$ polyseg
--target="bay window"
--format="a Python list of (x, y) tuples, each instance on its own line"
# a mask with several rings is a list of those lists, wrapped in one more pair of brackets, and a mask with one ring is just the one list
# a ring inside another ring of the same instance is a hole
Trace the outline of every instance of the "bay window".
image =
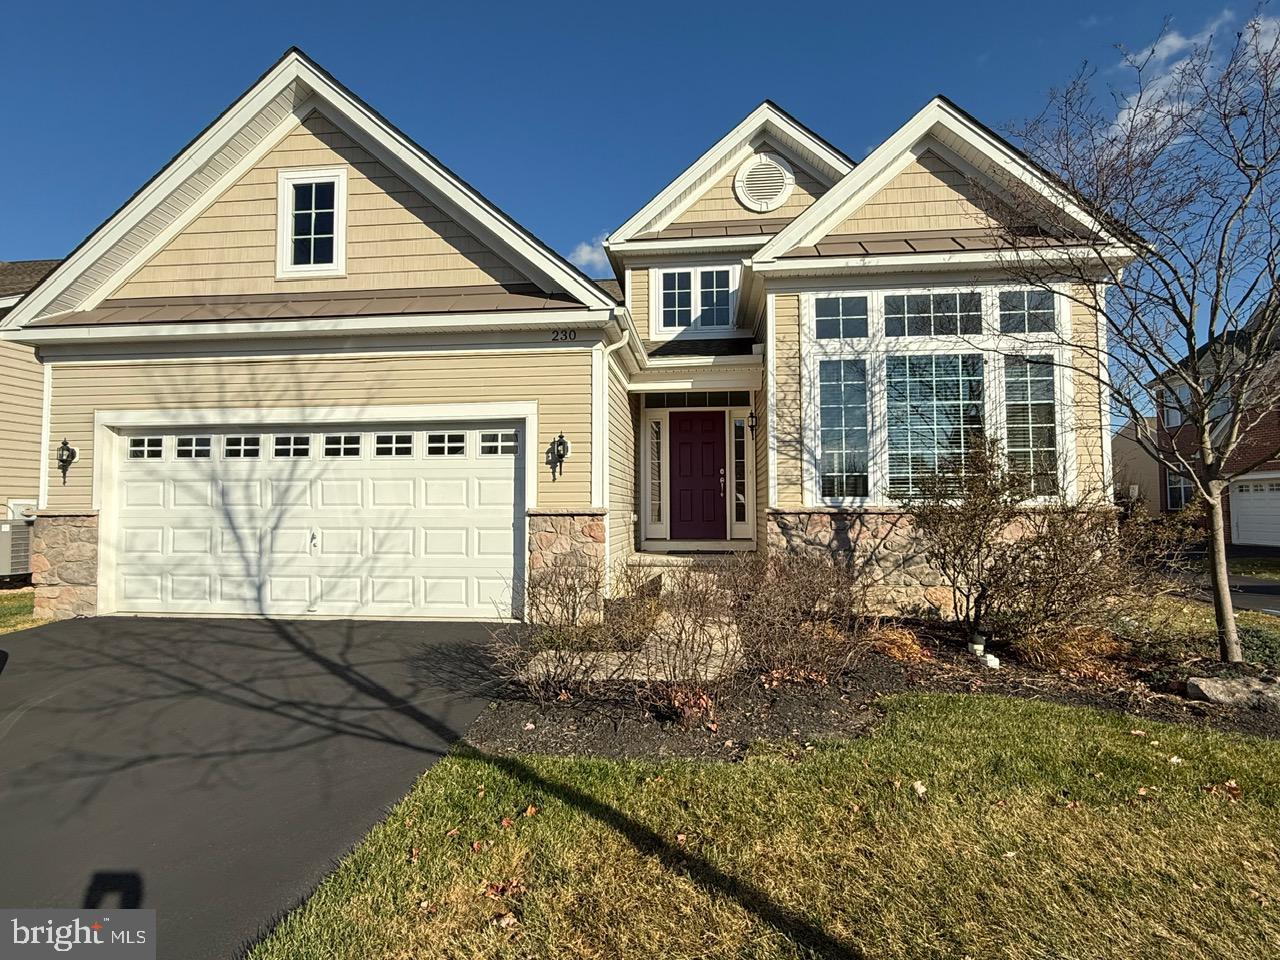
[(1072, 395), (1072, 351), (1066, 314), (1053, 293), (983, 286), (961, 290), (837, 291), (810, 294), (802, 298), (806, 502), (833, 505), (856, 503), (890, 505), (920, 493), (922, 479), (940, 469), (963, 473), (988, 437), (1000, 443), (1012, 467), (1027, 476), (1033, 497), (1057, 496), (1074, 467), (1074, 436), (1068, 413)]

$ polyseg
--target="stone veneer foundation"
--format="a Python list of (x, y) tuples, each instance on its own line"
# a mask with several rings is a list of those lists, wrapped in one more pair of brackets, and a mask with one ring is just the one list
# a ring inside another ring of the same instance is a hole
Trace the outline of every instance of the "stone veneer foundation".
[(65, 619), (82, 616), (92, 616), (97, 614), (98, 544), (98, 517), (96, 513), (74, 514), (41, 512), (36, 514), (31, 545), (32, 582), (35, 588), (34, 617), (44, 619)]
[(903, 613), (931, 611), (948, 612), (952, 604), (951, 593), (924, 557), (919, 538), (906, 515), (897, 510), (869, 508), (856, 510), (831, 508), (784, 509), (770, 508), (767, 517), (768, 549), (772, 552), (787, 552), (812, 557), (847, 557), (871, 586), (873, 598), (889, 612)]
[(589, 566), (603, 563), (605, 558), (605, 510), (592, 508), (580, 508), (567, 510), (548, 510), (536, 509), (528, 511), (529, 573), (568, 563)]

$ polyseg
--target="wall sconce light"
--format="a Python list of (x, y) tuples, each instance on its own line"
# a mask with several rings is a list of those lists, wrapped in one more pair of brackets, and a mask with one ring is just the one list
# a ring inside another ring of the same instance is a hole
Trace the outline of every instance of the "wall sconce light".
[(65, 437), (57, 451), (57, 464), (62, 476), (62, 482), (65, 486), (68, 471), (70, 467), (78, 458), (78, 450), (70, 445)]
[(753, 411), (749, 413), (747, 420), (747, 424), (750, 430), (754, 433), (755, 430), (758, 424), (758, 418), (756, 413)]
[(552, 478), (553, 482), (559, 474), (563, 472), (563, 462), (571, 455), (571, 445), (562, 432), (551, 444), (547, 452), (547, 461), (551, 469)]

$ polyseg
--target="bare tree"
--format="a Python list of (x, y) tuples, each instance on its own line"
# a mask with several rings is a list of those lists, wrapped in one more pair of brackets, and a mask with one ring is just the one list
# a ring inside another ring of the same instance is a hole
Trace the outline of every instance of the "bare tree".
[(1144, 51), (1124, 53), (1122, 83), (1097, 93), (1099, 74), (1086, 65), (1067, 86), (1051, 91), (1044, 111), (1011, 132), (1018, 145), (1053, 178), (1063, 204), (1046, 204), (1045, 192), (1015, 179), (979, 190), (1004, 267), (1020, 284), (1063, 293), (1089, 317), (1096, 309), (1105, 335), (1072, 335), (1076, 367), (1110, 395), (1112, 414), (1132, 421), (1140, 444), (1168, 469), (1187, 478), (1206, 511), (1211, 557), (1209, 568), (1222, 660), (1242, 659), (1227, 580), (1223, 497), (1233, 479), (1277, 456), (1277, 443), (1260, 441), (1257, 427), (1277, 411), (1277, 239), (1280, 228), (1280, 31), (1276, 20), (1258, 14), (1228, 41), (1208, 35), (1188, 39), (1165, 28), (1157, 42)]

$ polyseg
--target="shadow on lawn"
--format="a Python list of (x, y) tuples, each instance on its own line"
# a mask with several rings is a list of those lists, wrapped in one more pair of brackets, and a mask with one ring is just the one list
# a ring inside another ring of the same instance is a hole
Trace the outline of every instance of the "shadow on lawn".
[[(24, 786), (81, 781), (85, 788), (82, 804), (88, 803), (111, 775), (181, 760), (191, 767), (194, 787), (219, 778), (244, 776), (247, 765), (267, 754), (285, 756), (323, 740), (340, 738), (356, 745), (378, 743), (436, 758), (465, 733), (422, 707), (422, 702), (439, 700), (443, 688), (475, 697), (493, 694), (493, 673), (477, 642), (411, 641), (405, 628), (367, 622), (267, 621), (222, 621), (206, 629), (174, 633), (173, 620), (84, 621), (74, 650), (58, 652), (59, 663), (78, 662), (77, 671), (94, 671), (83, 701), (53, 709), (79, 714), (105, 727), (127, 706), (133, 723), (128, 731), (114, 729), (110, 737), (29, 766), (19, 774)], [(666, 869), (687, 876), (712, 895), (727, 896), (806, 951), (821, 958), (855, 958), (859, 952), (799, 914), (773, 902), (762, 890), (667, 840), (651, 828), (569, 784), (548, 779), (518, 759), (473, 751), (469, 754), (524, 785), (560, 800), (622, 834), (642, 855), (654, 858)], [(196, 742), (153, 741), (154, 732), (189, 714), (193, 703), (216, 704), (226, 728)], [(92, 883), (85, 900), (109, 892), (129, 896), (121, 877), (103, 877)], [(110, 646), (91, 624), (111, 632)], [(419, 623), (417, 636), (433, 627)]]

